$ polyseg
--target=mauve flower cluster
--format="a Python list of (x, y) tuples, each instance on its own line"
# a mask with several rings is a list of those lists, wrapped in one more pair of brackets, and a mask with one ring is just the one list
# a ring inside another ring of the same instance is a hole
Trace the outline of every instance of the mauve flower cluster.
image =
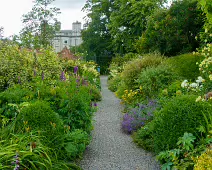
[(78, 66), (75, 66), (74, 69), (74, 74), (77, 74), (78, 70)]
[(15, 157), (14, 155), (14, 160), (15, 158), (14, 162), (11, 163), (15, 165), (14, 170), (19, 170), (20, 166), (19, 155), (17, 153)]
[(62, 71), (60, 77), (61, 82), (62, 81), (66, 81), (65, 73), (66, 72)]
[(131, 134), (132, 132), (137, 130), (138, 129), (143, 126), (153, 118), (153, 113), (156, 109), (158, 106), (157, 102), (154, 100), (150, 100), (148, 104), (138, 104), (137, 107), (132, 109), (127, 113), (123, 116), (122, 128), (124, 132)]

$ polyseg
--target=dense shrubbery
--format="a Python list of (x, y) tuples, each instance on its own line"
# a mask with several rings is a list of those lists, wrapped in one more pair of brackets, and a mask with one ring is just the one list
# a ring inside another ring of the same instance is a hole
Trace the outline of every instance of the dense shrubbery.
[[(8, 151), (4, 149), (0, 149), (0, 169), (12, 169), (16, 167), (31, 169), (80, 169), (73, 163), (65, 163), (68, 162), (74, 162), (78, 157), (79, 159), (90, 141), (90, 133), (92, 129), (92, 117), (96, 107), (91, 103), (101, 100), (99, 74), (96, 69), (96, 64), (92, 62), (87, 62), (78, 60), (74, 61), (64, 61), (57, 56), (51, 49), (41, 50), (35, 53), (29, 50), (23, 49), (18, 49), (16, 45), (10, 44), (0, 44), (0, 60), (2, 65), (0, 73), (1, 78), (0, 83), (1, 90), (0, 97), (0, 142), (1, 148), (8, 148)], [(19, 162), (13, 164), (10, 162)]]
[[(195, 55), (191, 54), (186, 54), (166, 59), (156, 55), (145, 58), (132, 60), (125, 64), (122, 71), (118, 71), (118, 74), (114, 74), (108, 82), (110, 88), (118, 97), (122, 99), (122, 103), (125, 104), (125, 109), (126, 113), (123, 117), (122, 128), (126, 133), (131, 133), (135, 143), (147, 150), (155, 152), (164, 169), (173, 167), (177, 169), (189, 168), (193, 169), (200, 155), (205, 151), (207, 147), (210, 148), (212, 142), (210, 133), (212, 120), (211, 113), (212, 113), (211, 96), (210, 92), (211, 90), (211, 57), (202, 57), (211, 54), (211, 45), (208, 46)], [(145, 105), (149, 99), (156, 100), (161, 107), (156, 110), (149, 111), (147, 114), (143, 114), (144, 109), (139, 109), (138, 105)], [(210, 166), (207, 160), (204, 164)]]
[(183, 136), (184, 132), (192, 133), (196, 136), (200, 136), (200, 133), (197, 132), (197, 127), (198, 129), (201, 125), (205, 127), (206, 127), (205, 117), (204, 119), (203, 113), (208, 117), (212, 111), (212, 107), (210, 104), (197, 102), (195, 101), (197, 97), (198, 96), (186, 95), (181, 95), (170, 100), (172, 101), (167, 102), (159, 112), (155, 113), (155, 118), (153, 122), (154, 126), (153, 136), (154, 142), (154, 149), (156, 153), (159, 153), (160, 151), (172, 149), (176, 147), (176, 144), (179, 137)]
[(204, 57), (200, 55), (186, 54), (182, 54), (184, 55), (181, 55), (169, 58), (167, 61), (167, 63), (171, 66), (173, 71), (177, 74), (184, 79), (190, 80), (192, 81), (196, 79), (196, 77), (200, 75), (200, 73), (198, 65), (195, 63), (197, 63), (203, 60)]

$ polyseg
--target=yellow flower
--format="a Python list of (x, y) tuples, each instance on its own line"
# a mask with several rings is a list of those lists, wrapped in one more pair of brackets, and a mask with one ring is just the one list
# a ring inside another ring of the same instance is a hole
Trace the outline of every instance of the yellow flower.
[(28, 133), (30, 131), (30, 127), (26, 127), (28, 128), (25, 128)]
[(212, 80), (212, 74), (210, 74), (209, 77), (210, 80)]
[(176, 90), (176, 95), (181, 95), (182, 93), (181, 89), (180, 91), (179, 89), (177, 92)]
[(196, 102), (199, 102), (202, 98), (203, 97), (199, 96), (198, 97), (196, 100)]

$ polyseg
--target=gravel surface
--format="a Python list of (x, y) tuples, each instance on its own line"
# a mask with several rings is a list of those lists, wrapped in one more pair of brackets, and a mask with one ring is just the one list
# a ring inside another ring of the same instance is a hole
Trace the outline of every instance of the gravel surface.
[(132, 138), (128, 135), (124, 134), (121, 129), (121, 125), (122, 113), (121, 114), (122, 107), (120, 104), (120, 100), (116, 98), (114, 94), (108, 90), (107, 85), (107, 76), (101, 76), (102, 94), (102, 101), (98, 103), (99, 108), (94, 118), (94, 129), (92, 133), (93, 139), (88, 147), (85, 152), (84, 157), (80, 164), (81, 168), (84, 170), (160, 170), (160, 166), (155, 160), (151, 153), (149, 153), (139, 148), (133, 143)]

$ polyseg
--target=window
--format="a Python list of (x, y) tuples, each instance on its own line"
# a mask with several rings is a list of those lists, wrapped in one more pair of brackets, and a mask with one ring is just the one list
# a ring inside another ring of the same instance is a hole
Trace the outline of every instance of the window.
[(67, 44), (67, 40), (65, 40), (64, 43)]

